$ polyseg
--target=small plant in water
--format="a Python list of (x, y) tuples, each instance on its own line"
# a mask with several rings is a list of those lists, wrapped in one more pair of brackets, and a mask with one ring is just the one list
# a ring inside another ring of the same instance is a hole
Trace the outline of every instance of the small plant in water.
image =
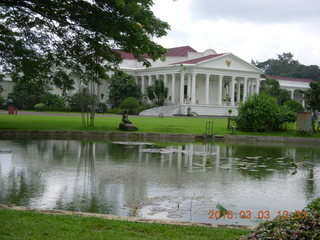
[(217, 220), (225, 215), (227, 215), (229, 211), (224, 207), (220, 204), (218, 203), (216, 206), (216, 207), (219, 211), (220, 213), (219, 217), (216, 218)]

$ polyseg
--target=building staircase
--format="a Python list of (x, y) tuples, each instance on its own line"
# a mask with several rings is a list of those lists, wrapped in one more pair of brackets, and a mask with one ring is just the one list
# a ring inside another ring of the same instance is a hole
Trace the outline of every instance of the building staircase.
[(178, 113), (178, 105), (171, 105), (169, 106), (164, 106), (147, 109), (147, 110), (140, 112), (139, 116), (172, 116)]

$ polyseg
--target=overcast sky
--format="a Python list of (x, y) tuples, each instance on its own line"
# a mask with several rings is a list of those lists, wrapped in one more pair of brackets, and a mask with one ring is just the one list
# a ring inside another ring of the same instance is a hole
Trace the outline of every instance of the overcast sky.
[(160, 39), (154, 39), (166, 48), (189, 45), (198, 51), (203, 51), (209, 48), (213, 49), (219, 53), (230, 52), (247, 61), (255, 60), (264, 61), (270, 58), (276, 58), (276, 55), (285, 52), (291, 52), (300, 63), (308, 65), (315, 64), (320, 66), (320, 0), (175, 0), (154, 0), (154, 4), (153, 10), (156, 16), (170, 24), (171, 28), (167, 36)]

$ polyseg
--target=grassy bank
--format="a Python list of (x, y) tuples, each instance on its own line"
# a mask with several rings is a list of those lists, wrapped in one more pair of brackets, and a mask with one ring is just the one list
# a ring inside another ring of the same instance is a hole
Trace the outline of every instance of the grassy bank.
[[(121, 120), (121, 116), (116, 116), (100, 115), (95, 118), (95, 128), (83, 129), (80, 116), (56, 116), (34, 115), (0, 115), (0, 130), (8, 129), (21, 130), (64, 130), (68, 131), (83, 130), (106, 131), (119, 131), (118, 126)], [(231, 129), (227, 129), (227, 119), (223, 118), (190, 118), (170, 117), (166, 118), (130, 116), (129, 119), (138, 127), (140, 132), (155, 132), (178, 133), (189, 133), (201, 135), (205, 132), (206, 121), (214, 121), (214, 133), (217, 135), (223, 135), (232, 133)], [(266, 133), (258, 133), (235, 131), (235, 134), (248, 135), (259, 135), (282, 136), (309, 136), (307, 135), (301, 135), (296, 133), (294, 123), (288, 126), (287, 131)], [(320, 137), (320, 133), (311, 135), (313, 137)]]
[(11, 239), (65, 239), (142, 239), (181, 239), (185, 240), (192, 239), (237, 239), (242, 235), (248, 234), (250, 230), (216, 228), (189, 226), (167, 225), (148, 223), (139, 223), (123, 221), (109, 220), (98, 218), (61, 215), (52, 215), (30, 212), (10, 210), (0, 209), (0, 239), (4, 240)]

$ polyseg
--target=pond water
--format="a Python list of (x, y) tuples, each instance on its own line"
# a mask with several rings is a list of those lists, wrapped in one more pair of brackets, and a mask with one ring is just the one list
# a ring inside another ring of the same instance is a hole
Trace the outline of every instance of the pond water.
[[(300, 211), (314, 198), (320, 195), (320, 148), (315, 146), (279, 146), (279, 144), (267, 145), (212, 143), (169, 143), (123, 142), (71, 140), (0, 140), (0, 203), (46, 209), (60, 209), (76, 211), (93, 212), (126, 216), (219, 224), (255, 225), (269, 217), (273, 218), (284, 211)], [(233, 211), (218, 219), (219, 211)]]

